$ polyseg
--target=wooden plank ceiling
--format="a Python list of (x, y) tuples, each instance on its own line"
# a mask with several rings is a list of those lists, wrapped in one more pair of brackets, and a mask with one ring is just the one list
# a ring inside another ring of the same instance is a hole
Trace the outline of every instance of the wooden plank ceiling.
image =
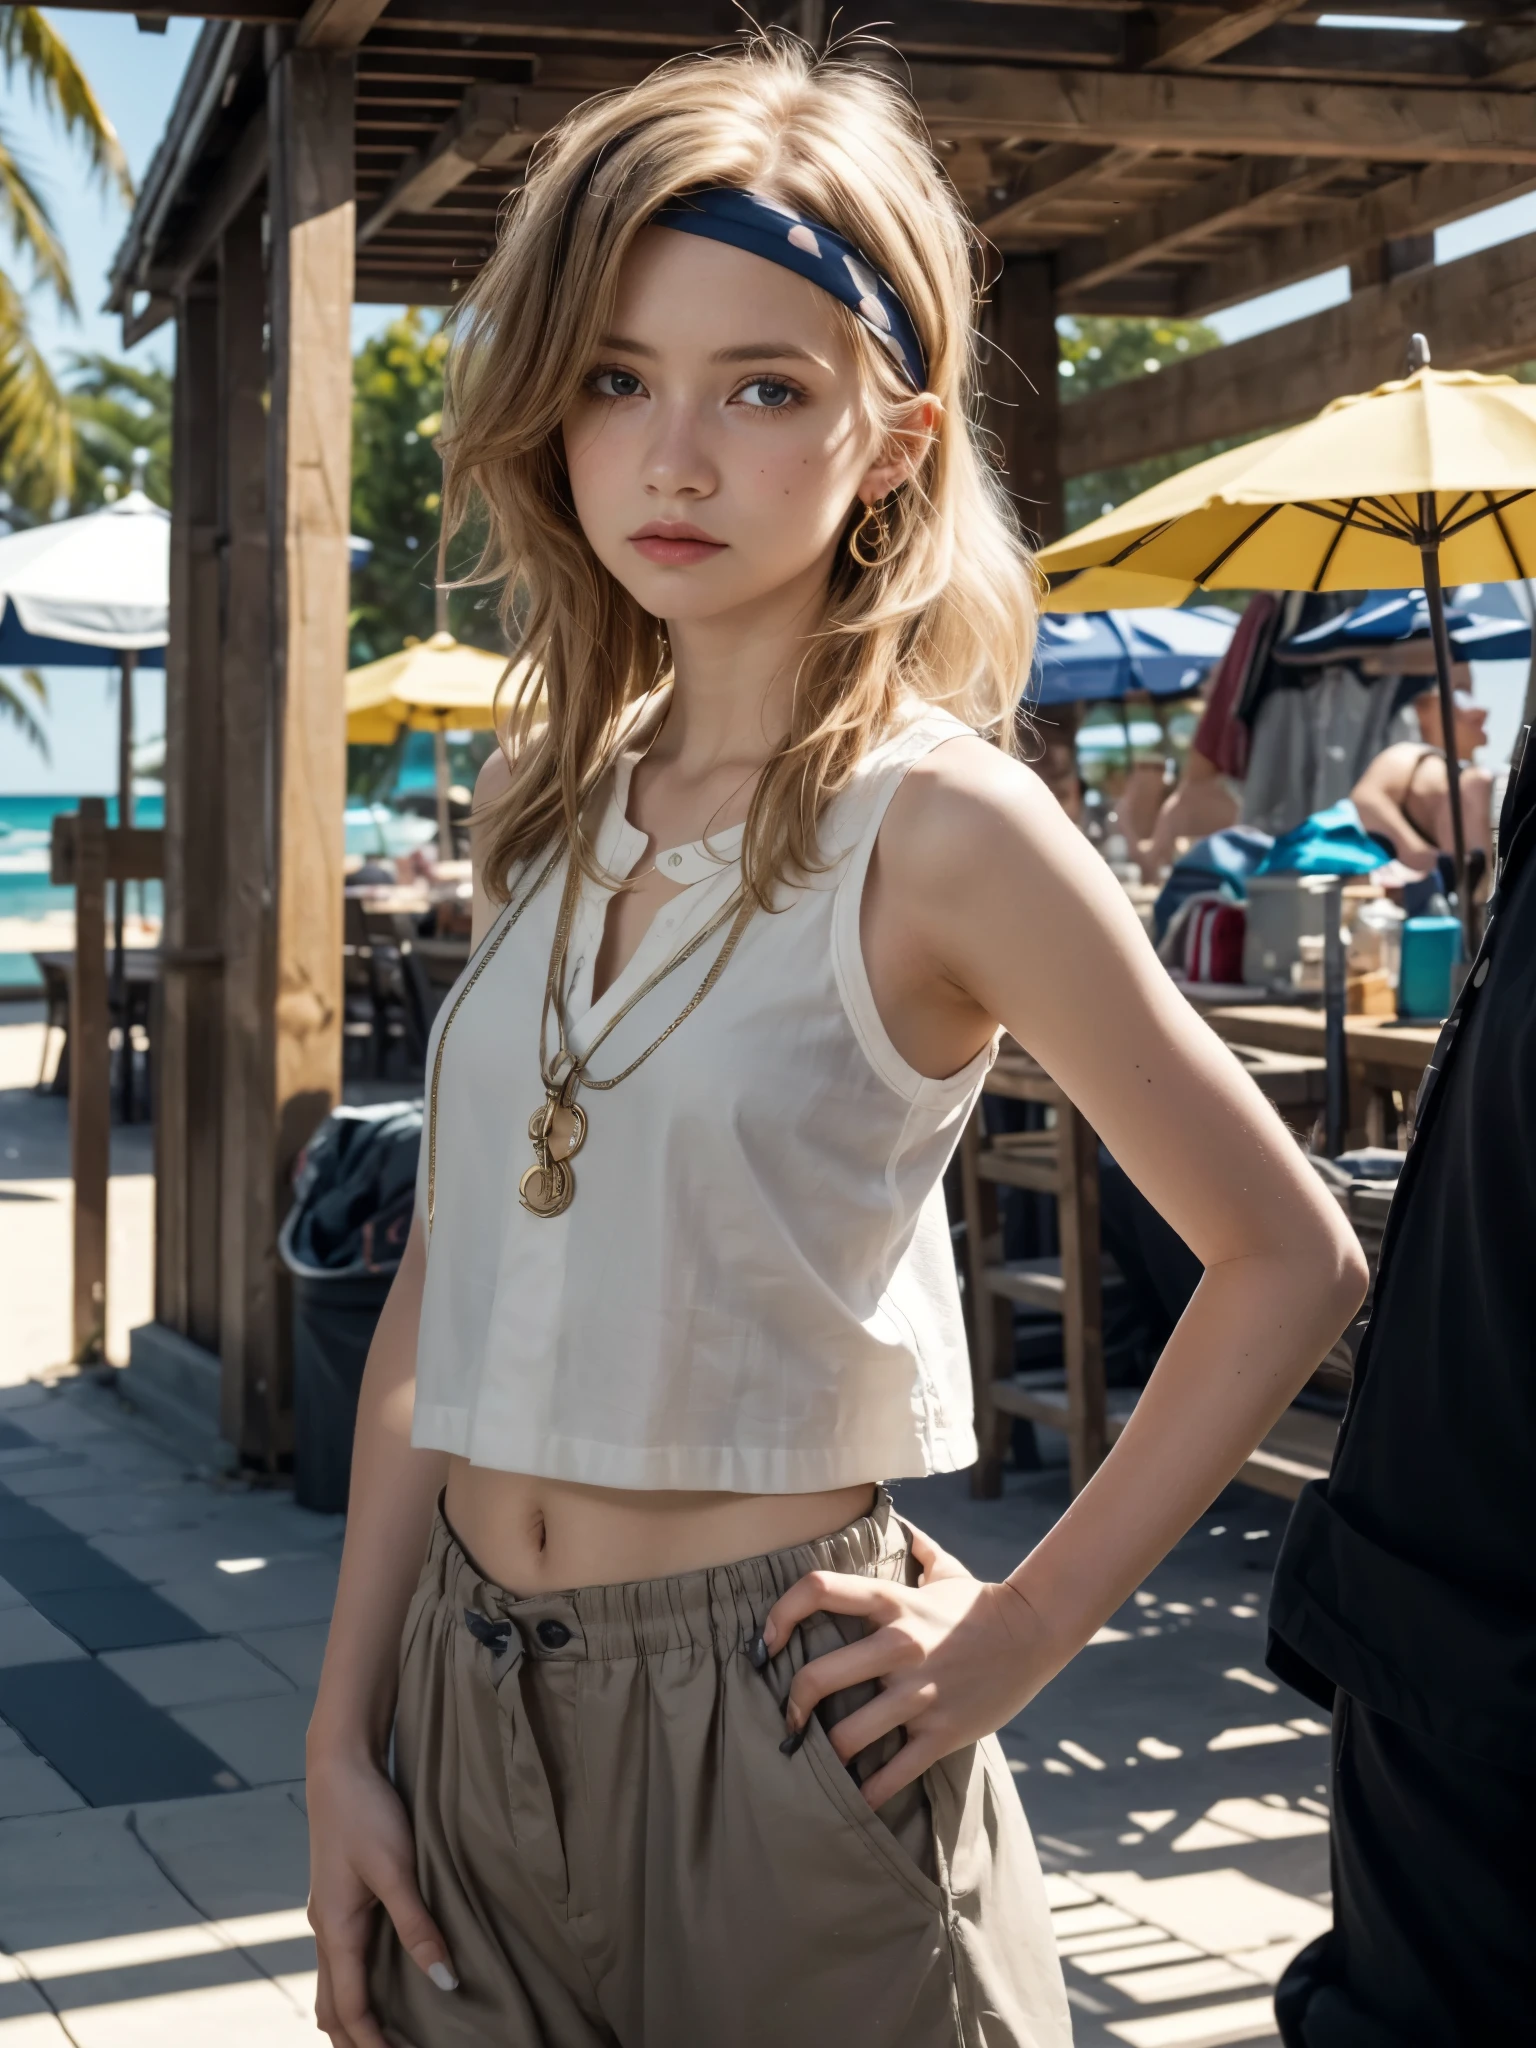
[[(1365, 284), (1431, 261), (1431, 229), (1536, 187), (1536, 6), (1488, 0), (1345, 0), (1354, 15), (1413, 14), (1422, 30), (1322, 26), (1318, 8), (1261, 0), (1214, 5), (1138, 5), (1122, 0), (846, 0), (835, 12), (839, 34), (870, 23), (892, 68), (911, 81), (948, 172), (973, 216), (1000, 251), (1050, 257), (1061, 311), (1196, 316), (1345, 262)], [(221, 187), (249, 175), (261, 113), (263, 30), (296, 32), (301, 43), (357, 51), (358, 298), (449, 303), (489, 252), (499, 211), (536, 137), (591, 91), (626, 84), (677, 52), (729, 43), (742, 18), (729, 0), (388, 0), (222, 0), (193, 60), (210, 67), (223, 36), (222, 105), (192, 136), (192, 78), (176, 114), (195, 150), (192, 167), (154, 172), (128, 245), (119, 293), (166, 291), (185, 281)], [(831, 10), (820, 0), (757, 9), (819, 39)]]

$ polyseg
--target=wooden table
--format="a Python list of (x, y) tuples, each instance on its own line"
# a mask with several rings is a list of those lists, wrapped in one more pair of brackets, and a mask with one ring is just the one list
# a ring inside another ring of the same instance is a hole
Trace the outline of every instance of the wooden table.
[[(1413, 1098), (1440, 1034), (1440, 1022), (1348, 1016), (1345, 1021), (1353, 1132), (1372, 1144), (1399, 1145), (1400, 1126), (1411, 1112)], [(1227, 1043), (1278, 1053), (1322, 1057), (1325, 1053), (1325, 1011), (1276, 1003), (1217, 1007), (1203, 1011), (1207, 1022)]]
[[(62, 1031), (63, 1040), (48, 1092), (57, 1096), (69, 1093), (69, 1005), (76, 957), (73, 950), (35, 951), (32, 956), (42, 978), (47, 1009), (43, 1052), (38, 1085), (43, 1088), (53, 1030)], [(136, 1023), (148, 1030), (151, 993), (160, 978), (161, 962), (157, 947), (126, 947), (123, 965), (127, 1019), (112, 1008), (110, 1024), (124, 1030), (124, 1058), (132, 1061), (126, 1030)], [(111, 951), (106, 955), (109, 998), (113, 984)]]

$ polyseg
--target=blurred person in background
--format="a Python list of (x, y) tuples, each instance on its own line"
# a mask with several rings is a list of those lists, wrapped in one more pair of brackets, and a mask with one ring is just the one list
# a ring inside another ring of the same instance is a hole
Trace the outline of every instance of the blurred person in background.
[[(1422, 875), (1434, 871), (1440, 854), (1453, 852), (1449, 780), (1442, 711), (1433, 680), (1425, 677), (1422, 692), (1412, 700), (1422, 739), (1388, 745), (1372, 759), (1350, 793), (1366, 829), (1390, 844), (1399, 860)], [(1494, 775), (1472, 759), (1486, 739), (1487, 710), (1472, 700), (1470, 671), (1464, 663), (1453, 669), (1455, 738), (1467, 850), (1491, 855)]]

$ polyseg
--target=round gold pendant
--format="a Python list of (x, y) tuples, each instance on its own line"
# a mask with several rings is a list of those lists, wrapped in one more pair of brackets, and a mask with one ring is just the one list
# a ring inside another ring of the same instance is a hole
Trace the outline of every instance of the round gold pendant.
[(543, 1143), (553, 1160), (570, 1160), (580, 1151), (587, 1132), (587, 1118), (584, 1109), (577, 1103), (557, 1102), (546, 1104), (534, 1112), (529, 1122), (528, 1135), (537, 1150)]
[(570, 1205), (574, 1194), (574, 1175), (563, 1159), (550, 1158), (547, 1162), (540, 1160), (526, 1170), (519, 1183), (520, 1204), (532, 1214), (547, 1219), (563, 1213)]

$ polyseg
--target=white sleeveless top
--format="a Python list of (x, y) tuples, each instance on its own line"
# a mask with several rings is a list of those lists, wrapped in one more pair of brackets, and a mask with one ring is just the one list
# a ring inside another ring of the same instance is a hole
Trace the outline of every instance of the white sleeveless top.
[[(540, 1016), (565, 864), (557, 867), (488, 962), (484, 957), (512, 913), (504, 909), (458, 986), (486, 962), (448, 1032), (436, 1092), (434, 1207), (421, 1314), (413, 1442), (501, 1470), (615, 1487), (786, 1493), (961, 1468), (976, 1458), (968, 1359), (941, 1180), (995, 1052), (991, 1045), (950, 1079), (923, 1078), (895, 1051), (876, 1010), (862, 956), (859, 907), (871, 852), (888, 802), (911, 763), (967, 729), (947, 713), (926, 709), (870, 754), (824, 815), (820, 844), (831, 869), (784, 893), (785, 908), (755, 915), (706, 1000), (641, 1067), (611, 1092), (581, 1094), (589, 1120), (569, 1209), (552, 1219), (520, 1207), (518, 1179), (533, 1160), (527, 1121), (544, 1100), (538, 1061)], [(656, 866), (685, 891), (659, 911), (632, 960), (595, 1005), (591, 989), (609, 893), (584, 886), (569, 944), (568, 1042), (579, 1055), (635, 987), (723, 908), (739, 880), (740, 826), (699, 844), (661, 851)], [(675, 1017), (701, 982), (723, 933), (650, 993), (615, 1030), (593, 1061), (598, 1079), (619, 1071)], [(627, 876), (647, 843), (625, 814), (635, 754), (617, 761), (595, 851), (606, 872)], [(426, 1220), (431, 1131), (423, 1140), (417, 1214)], [(428, 1049), (428, 1076), (459, 988), (443, 1004)]]

